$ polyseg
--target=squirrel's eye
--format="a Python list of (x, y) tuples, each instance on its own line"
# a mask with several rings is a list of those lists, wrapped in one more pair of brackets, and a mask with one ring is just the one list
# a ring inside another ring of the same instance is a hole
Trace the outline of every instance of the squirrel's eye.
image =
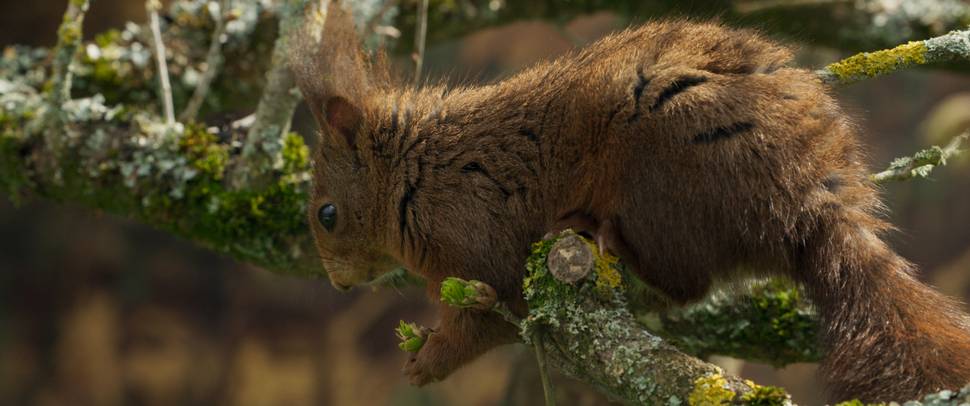
[(332, 204), (328, 203), (320, 207), (318, 211), (318, 220), (323, 227), (328, 231), (333, 231), (334, 226), (336, 225), (336, 219), (337, 211), (336, 207)]

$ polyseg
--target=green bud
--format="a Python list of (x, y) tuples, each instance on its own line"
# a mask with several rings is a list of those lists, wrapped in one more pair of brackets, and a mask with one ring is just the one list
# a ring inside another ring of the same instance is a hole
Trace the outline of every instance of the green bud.
[(459, 278), (449, 277), (442, 282), (441, 289), (441, 300), (447, 304), (455, 307), (464, 308), (471, 308), (481, 310), (489, 310), (494, 306), (497, 300), (497, 295), (494, 289), (484, 282), (473, 280), (467, 281)]
[(399, 325), (395, 330), (396, 335), (400, 341), (399, 346), (403, 351), (415, 353), (421, 349), (429, 333), (428, 329), (420, 326), (414, 323), (406, 323), (402, 320)]

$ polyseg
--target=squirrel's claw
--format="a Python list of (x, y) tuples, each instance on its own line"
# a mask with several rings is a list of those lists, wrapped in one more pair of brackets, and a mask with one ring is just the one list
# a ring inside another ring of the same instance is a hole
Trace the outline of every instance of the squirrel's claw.
[(411, 356), (404, 366), (402, 372), (408, 377), (410, 384), (419, 387), (423, 386), (427, 384), (439, 381), (447, 375), (447, 372), (441, 370), (439, 365), (435, 364), (434, 347), (429, 336), (428, 340), (422, 348), (418, 352)]

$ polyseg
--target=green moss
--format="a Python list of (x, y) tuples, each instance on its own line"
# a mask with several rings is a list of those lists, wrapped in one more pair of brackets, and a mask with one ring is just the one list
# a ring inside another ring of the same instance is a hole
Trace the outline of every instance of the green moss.
[(622, 289), (622, 277), (620, 267), (619, 258), (608, 253), (600, 251), (599, 247), (591, 240), (583, 238), (592, 253), (594, 257), (594, 270), (596, 274), (596, 288), (602, 295), (613, 289)]
[[(26, 144), (20, 118), (11, 116), (5, 110), (0, 135), (0, 192), (15, 197), (27, 190), (39, 196), (58, 201), (68, 201), (133, 218), (197, 242), (214, 250), (228, 254), (239, 260), (265, 266), (269, 269), (297, 276), (318, 277), (326, 274), (314, 258), (305, 220), (306, 181), (286, 181), (285, 178), (302, 179), (309, 169), (308, 161), (300, 160), (302, 143), (290, 141), (292, 159), (287, 167), (291, 171), (276, 177), (277, 181), (261, 189), (231, 190), (223, 184), (224, 173), (229, 164), (228, 146), (199, 126), (189, 126), (175, 141), (176, 150), (166, 152), (164, 146), (156, 153), (149, 149), (135, 152), (129, 144), (118, 144), (119, 149), (104, 149), (109, 143), (88, 150), (76, 147), (60, 162), (64, 178), (59, 182), (51, 182), (48, 175), (36, 177), (43, 186), (37, 187), (28, 180), (26, 166), (31, 160), (20, 155)], [(124, 163), (135, 165), (144, 152), (159, 160), (159, 153), (177, 154), (170, 158), (174, 165), (186, 166), (163, 173), (140, 177), (129, 183), (132, 173), (124, 174), (121, 168)], [(97, 121), (89, 124), (76, 124), (83, 135), (91, 137), (101, 131), (99, 126), (112, 127), (111, 123)], [(143, 137), (133, 130), (115, 136), (127, 139)], [(187, 181), (164, 173), (188, 174), (196, 171)], [(180, 188), (181, 193), (175, 195), (172, 188)]]
[(751, 390), (740, 397), (745, 405), (756, 406), (782, 406), (790, 404), (791, 398), (784, 389), (772, 386), (764, 386), (758, 385), (751, 381), (745, 381), (745, 384), (749, 386)]
[(284, 163), (283, 171), (289, 173), (297, 172), (306, 169), (309, 165), (309, 150), (305, 144), (302, 136), (296, 133), (290, 133), (284, 135), (284, 142), (282, 150), (282, 155)]
[(822, 358), (817, 344), (818, 321), (808, 302), (799, 290), (789, 282), (782, 280), (773, 280), (756, 283), (744, 298), (732, 293), (718, 293), (700, 303), (684, 308), (670, 309), (661, 316), (662, 333), (684, 351), (703, 357), (718, 354), (759, 361), (781, 366), (796, 362), (811, 362)]
[(102, 48), (110, 46), (115, 44), (121, 41), (121, 32), (116, 29), (110, 29), (103, 32), (96, 34), (94, 38), (94, 42), (98, 47)]
[(26, 169), (23, 165), (24, 161), (20, 156), (20, 145), (12, 135), (12, 130), (6, 125), (9, 123), (0, 125), (0, 191), (10, 197), (14, 203), (19, 203), (22, 190), (27, 189), (30, 185), (30, 181), (27, 175)]
[[(217, 180), (222, 180), (229, 158), (229, 154), (226, 146), (218, 143), (218, 139), (215, 134), (210, 134), (202, 125), (196, 124), (192, 124), (187, 127), (185, 134), (180, 141), (180, 147), (191, 160), (191, 165), (203, 173)], [(305, 162), (302, 167), (306, 167)]]
[(926, 45), (921, 41), (913, 41), (893, 48), (870, 53), (861, 53), (829, 65), (827, 69), (833, 73), (841, 80), (850, 80), (855, 78), (876, 76), (896, 70), (902, 66), (925, 63)]
[(717, 406), (730, 404), (736, 395), (735, 392), (728, 388), (727, 380), (721, 374), (714, 374), (699, 378), (695, 381), (693, 390), (688, 397), (688, 404), (691, 406)]
[(64, 24), (59, 30), (58, 34), (59, 40), (66, 44), (72, 44), (80, 41), (81, 33), (80, 27), (78, 25), (70, 24)]

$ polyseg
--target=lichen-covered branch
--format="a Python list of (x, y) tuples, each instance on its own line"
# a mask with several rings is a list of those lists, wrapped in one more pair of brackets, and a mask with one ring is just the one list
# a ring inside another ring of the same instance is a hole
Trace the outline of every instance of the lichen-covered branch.
[(904, 157), (895, 159), (886, 170), (872, 175), (871, 178), (876, 182), (899, 181), (920, 177), (927, 177), (935, 167), (946, 165), (948, 159), (962, 152), (960, 148), (965, 141), (970, 138), (970, 129), (955, 137), (944, 147), (935, 146), (918, 152), (910, 157)]
[(890, 49), (871, 52), (864, 52), (831, 64), (815, 73), (825, 82), (832, 84), (848, 84), (918, 65), (956, 60), (970, 61), (970, 29), (953, 31), (945, 35), (921, 41), (912, 41)]
[[(266, 84), (256, 110), (254, 123), (249, 130), (242, 147), (242, 154), (247, 162), (258, 162), (258, 165), (246, 165), (233, 168), (229, 183), (235, 186), (244, 185), (251, 187), (258, 187), (268, 181), (266, 172), (261, 172), (260, 168), (279, 168), (282, 164), (280, 152), (283, 147), (283, 135), (289, 131), (292, 117), (302, 97), (295, 85), (295, 79), (287, 62), (291, 52), (295, 36), (310, 32), (323, 32), (329, 0), (314, 1), (306, 0), (284, 0), (280, 6), (279, 17), (279, 35), (273, 49), (271, 66), (266, 78)], [(371, 19), (371, 13), (380, 11), (361, 2), (349, 2), (352, 11), (364, 19)]]
[[(631, 313), (624, 292), (629, 282), (616, 258), (599, 254), (593, 243), (568, 230), (535, 244), (526, 266), (526, 276), (523, 286), (529, 309), (528, 317), (520, 321), (521, 337), (528, 343), (539, 334), (543, 341), (531, 344), (541, 345), (551, 364), (565, 374), (588, 383), (615, 399), (627, 404), (752, 405), (791, 405), (791, 399), (783, 389), (758, 385), (748, 380), (724, 374), (719, 368), (688, 355), (649, 332)], [(933, 405), (962, 405), (970, 400), (970, 385), (958, 391), (946, 390), (928, 395), (921, 400), (904, 402), (908, 406)], [(787, 291), (787, 285), (757, 285), (753, 291)], [(791, 307), (800, 301), (796, 292), (793, 296), (773, 297), (787, 303), (779, 307)], [(809, 327), (781, 319), (783, 327), (799, 330)], [(850, 400), (838, 406), (865, 406), (858, 401)], [(479, 296), (480, 289), (464, 289), (471, 297)], [(708, 329), (707, 334), (725, 334)], [(708, 320), (719, 324), (725, 320)], [(758, 345), (756, 339), (748, 345)], [(729, 312), (725, 317), (737, 315)]]
[[(244, 261), (289, 274), (323, 276), (309, 240), (303, 216), (308, 176), (308, 153), (300, 136), (291, 133), (283, 137), (282, 166), (268, 170), (273, 180), (265, 189), (229, 189), (225, 183), (226, 168), (242, 160), (236, 146), (245, 129), (163, 124), (155, 104), (143, 102), (155, 100), (151, 70), (150, 34), (136, 26), (120, 33), (99, 37), (76, 63), (77, 79), (73, 91), (81, 97), (64, 102), (56, 111), (64, 118), (61, 126), (49, 129), (31, 125), (48, 104), (41, 91), (47, 79), (43, 63), (46, 53), (19, 48), (6, 49), (0, 67), (0, 190), (16, 199), (26, 195), (80, 204), (143, 221)], [(243, 19), (231, 31), (228, 51), (242, 66), (260, 67), (259, 37), (259, 11)], [(192, 49), (189, 40), (198, 36), (176, 30), (170, 33), (173, 49)], [(246, 86), (217, 84), (223, 96), (231, 100), (248, 91)], [(188, 3), (177, 3), (174, 13), (185, 13), (177, 20), (193, 24)], [(55, 138), (62, 153), (52, 162), (54, 145), (46, 140)], [(236, 70), (239, 79), (256, 77), (249, 72)], [(183, 72), (192, 66), (173, 66)], [(56, 165), (57, 171), (45, 170)]]
[[(43, 117), (37, 122), (40, 126), (55, 127), (65, 120), (60, 108), (66, 101), (70, 100), (73, 76), (72, 67), (82, 39), (82, 29), (84, 17), (89, 7), (90, 0), (71, 0), (68, 5), (58, 30), (58, 41), (53, 53), (51, 64), (51, 72), (47, 92), (47, 106), (43, 108)], [(54, 153), (60, 152), (60, 141), (56, 136), (49, 136), (46, 140), (52, 147)]]
[(542, 339), (534, 345), (541, 345), (549, 363), (567, 375), (589, 383), (615, 399), (632, 404), (719, 404), (723, 401), (734, 401), (743, 404), (790, 404), (787, 394), (782, 389), (762, 387), (736, 377), (725, 375), (721, 368), (684, 353), (644, 328), (629, 310), (624, 293), (625, 287), (620, 267), (615, 258), (600, 255), (592, 244), (569, 230), (559, 235), (536, 244), (527, 263), (527, 275), (523, 284), (525, 296), (529, 306), (529, 316), (520, 323), (522, 337), (528, 342), (538, 334)]
[(721, 355), (769, 364), (780, 367), (798, 362), (817, 362), (823, 355), (818, 345), (818, 318), (815, 310), (799, 289), (789, 282), (775, 279), (751, 282), (747, 288), (740, 291), (735, 289), (719, 291), (709, 296), (702, 301), (685, 307), (675, 307), (664, 310), (655, 315), (649, 313), (639, 318), (648, 329), (668, 339), (683, 351), (702, 358), (712, 355)]

